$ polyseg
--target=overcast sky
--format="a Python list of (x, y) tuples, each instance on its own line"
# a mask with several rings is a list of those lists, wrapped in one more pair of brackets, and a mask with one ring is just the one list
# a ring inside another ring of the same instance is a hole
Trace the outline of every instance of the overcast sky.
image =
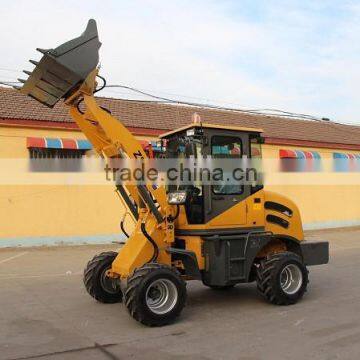
[[(269, 1), (255, 0), (224, 0), (220, 1), (200, 0), (166, 0), (50, 1), (38, 0), (16, 1), (0, 0), (1, 9), (0, 20), (0, 81), (10, 81), (22, 76), (14, 71), (33, 68), (26, 60), (40, 58), (35, 47), (50, 48), (78, 35), (83, 31), (89, 18), (97, 19), (100, 40), (103, 44), (100, 50), (101, 72), (110, 84), (127, 84), (162, 96), (191, 101), (204, 102), (246, 108), (274, 108), (316, 115), (347, 123), (360, 124), (359, 86), (360, 82), (360, 1), (300, 0)], [(129, 97), (129, 92), (118, 89), (108, 89), (101, 94), (113, 97)]]

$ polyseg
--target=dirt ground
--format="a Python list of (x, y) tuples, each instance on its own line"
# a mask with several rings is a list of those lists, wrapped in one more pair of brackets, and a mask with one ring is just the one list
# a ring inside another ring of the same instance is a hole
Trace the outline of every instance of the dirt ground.
[(268, 304), (257, 294), (255, 284), (240, 285), (228, 291), (217, 292), (207, 288), (197, 281), (188, 283), (188, 303), (176, 324), (160, 328), (147, 328), (135, 322), (128, 314), (122, 304), (105, 305), (96, 302), (85, 292), (82, 282), (82, 270), (89, 258), (105, 249), (116, 249), (116, 246), (93, 246), (4, 249), (0, 250), (0, 359), (230, 359), (357, 359), (360, 353), (360, 228), (308, 232), (308, 238), (330, 240), (331, 264), (310, 268), (310, 282), (308, 292), (300, 303), (285, 308)]

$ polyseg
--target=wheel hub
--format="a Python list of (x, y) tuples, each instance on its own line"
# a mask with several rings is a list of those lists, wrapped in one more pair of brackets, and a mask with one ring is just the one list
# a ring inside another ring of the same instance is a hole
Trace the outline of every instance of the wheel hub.
[(300, 268), (295, 264), (287, 264), (281, 272), (280, 277), (280, 284), (283, 291), (288, 295), (292, 295), (296, 293), (301, 288), (303, 281), (303, 276)]
[(171, 281), (167, 279), (158, 279), (151, 283), (148, 288), (146, 292), (146, 303), (149, 309), (154, 313), (160, 315), (170, 312), (175, 306), (178, 300), (178, 292), (175, 284)]
[(101, 287), (107, 292), (111, 294), (115, 294), (119, 292), (119, 287), (117, 283), (116, 279), (112, 278), (108, 276), (108, 270), (110, 269), (104, 269), (101, 274), (100, 279)]

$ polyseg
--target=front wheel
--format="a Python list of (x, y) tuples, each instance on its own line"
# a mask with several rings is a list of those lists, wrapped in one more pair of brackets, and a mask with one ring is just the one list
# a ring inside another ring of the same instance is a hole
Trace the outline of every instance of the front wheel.
[(289, 305), (294, 304), (301, 299), (306, 291), (308, 282), (308, 271), (306, 267), (299, 256), (294, 253), (288, 252), (283, 253), (274, 254), (261, 261), (257, 270), (257, 283), (258, 291), (271, 303), (278, 305)]
[(162, 326), (173, 322), (180, 313), (185, 305), (186, 299), (186, 285), (179, 273), (168, 266), (156, 263), (149, 263), (135, 270), (133, 274), (127, 279), (127, 287), (124, 296), (125, 304), (131, 316), (136, 320), (147, 326)]
[(89, 261), (84, 271), (83, 281), (86, 289), (89, 294), (98, 301), (104, 303), (116, 303), (122, 301), (122, 293), (119, 282), (107, 276), (107, 271), (111, 269), (112, 263), (115, 259), (118, 253), (112, 251), (108, 251), (95, 256), (92, 260)]

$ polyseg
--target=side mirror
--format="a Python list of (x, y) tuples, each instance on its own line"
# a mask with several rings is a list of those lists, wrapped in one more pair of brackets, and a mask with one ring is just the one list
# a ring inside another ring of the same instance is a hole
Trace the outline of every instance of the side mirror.
[(185, 191), (172, 191), (174, 192), (169, 192), (167, 197), (168, 201), (168, 204), (173, 205), (181, 205), (185, 203), (187, 199), (187, 192)]

